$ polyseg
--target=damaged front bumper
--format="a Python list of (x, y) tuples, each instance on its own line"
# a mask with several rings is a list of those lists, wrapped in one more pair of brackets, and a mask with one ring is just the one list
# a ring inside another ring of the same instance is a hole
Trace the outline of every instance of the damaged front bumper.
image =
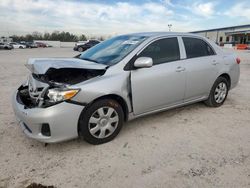
[(31, 72), (26, 83), (19, 87), (19, 88), (14, 94), (12, 101), (13, 108), (17, 118), (25, 134), (29, 137), (47, 143), (58, 142), (78, 137), (78, 121), (81, 113), (85, 106), (85, 104), (70, 100), (80, 91), (80, 88), (73, 88), (74, 85), (104, 74), (106, 70), (107, 66), (89, 61), (78, 59), (80, 58), (34, 58), (29, 60), (26, 66)]
[(45, 143), (53, 143), (67, 140), (72, 139), (78, 137), (78, 120), (81, 113), (84, 107), (84, 106), (76, 104), (66, 102), (62, 102), (58, 104), (51, 106), (43, 108), (39, 107), (34, 107), (30, 108), (23, 104), (21, 97), (18, 89), (13, 96), (12, 103), (14, 112), (21, 127), (24, 133), (29, 137)]

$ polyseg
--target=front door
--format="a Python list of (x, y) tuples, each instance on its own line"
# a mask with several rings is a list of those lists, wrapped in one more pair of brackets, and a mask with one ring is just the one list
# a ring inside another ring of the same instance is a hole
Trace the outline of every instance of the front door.
[(183, 102), (185, 90), (185, 80), (186, 74), (183, 62), (180, 58), (180, 53), (178, 41), (176, 37), (171, 38), (159, 39), (153, 42), (146, 47), (137, 57), (151, 57), (153, 60), (153, 66), (149, 68), (142, 68), (131, 71), (131, 78), (132, 98), (134, 114), (137, 115), (149, 112), (155, 110), (181, 103)]

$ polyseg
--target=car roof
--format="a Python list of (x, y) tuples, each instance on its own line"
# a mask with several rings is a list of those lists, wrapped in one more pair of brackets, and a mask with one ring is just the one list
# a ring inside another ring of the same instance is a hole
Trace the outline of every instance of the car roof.
[(127, 35), (139, 36), (154, 37), (170, 36), (183, 36), (181, 35), (186, 36), (191, 36), (196, 37), (200, 35), (190, 33), (180, 32), (142, 32), (138, 33), (131, 33)]

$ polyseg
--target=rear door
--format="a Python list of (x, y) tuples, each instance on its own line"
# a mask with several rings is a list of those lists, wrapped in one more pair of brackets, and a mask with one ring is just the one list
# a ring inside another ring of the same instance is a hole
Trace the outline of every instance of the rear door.
[(149, 68), (142, 68), (131, 71), (131, 76), (132, 98), (134, 114), (137, 115), (159, 109), (169, 106), (182, 103), (184, 98), (185, 86), (185, 70), (183, 66), (183, 62), (180, 58), (180, 54), (179, 45), (177, 37), (170, 38), (159, 39), (153, 42), (146, 47), (137, 57), (151, 57), (153, 60), (153, 66)]
[(213, 48), (205, 41), (199, 38), (186, 37), (182, 37), (186, 53), (185, 67), (187, 72), (186, 88), (185, 97), (185, 102), (186, 102), (204, 97), (206, 97), (209, 93), (217, 74), (217, 67), (219, 63), (218, 57), (215, 52)]

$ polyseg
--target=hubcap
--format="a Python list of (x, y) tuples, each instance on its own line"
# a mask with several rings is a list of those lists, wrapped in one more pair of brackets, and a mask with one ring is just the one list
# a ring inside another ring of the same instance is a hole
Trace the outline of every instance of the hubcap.
[(111, 135), (116, 129), (118, 125), (119, 119), (118, 114), (114, 108), (110, 107), (102, 107), (98, 109), (90, 116), (88, 127), (91, 134), (91, 135), (97, 138), (105, 138)]
[(215, 101), (218, 103), (222, 103), (224, 100), (226, 96), (227, 92), (227, 86), (224, 82), (220, 82), (222, 83), (219, 83), (215, 90), (214, 95)]

